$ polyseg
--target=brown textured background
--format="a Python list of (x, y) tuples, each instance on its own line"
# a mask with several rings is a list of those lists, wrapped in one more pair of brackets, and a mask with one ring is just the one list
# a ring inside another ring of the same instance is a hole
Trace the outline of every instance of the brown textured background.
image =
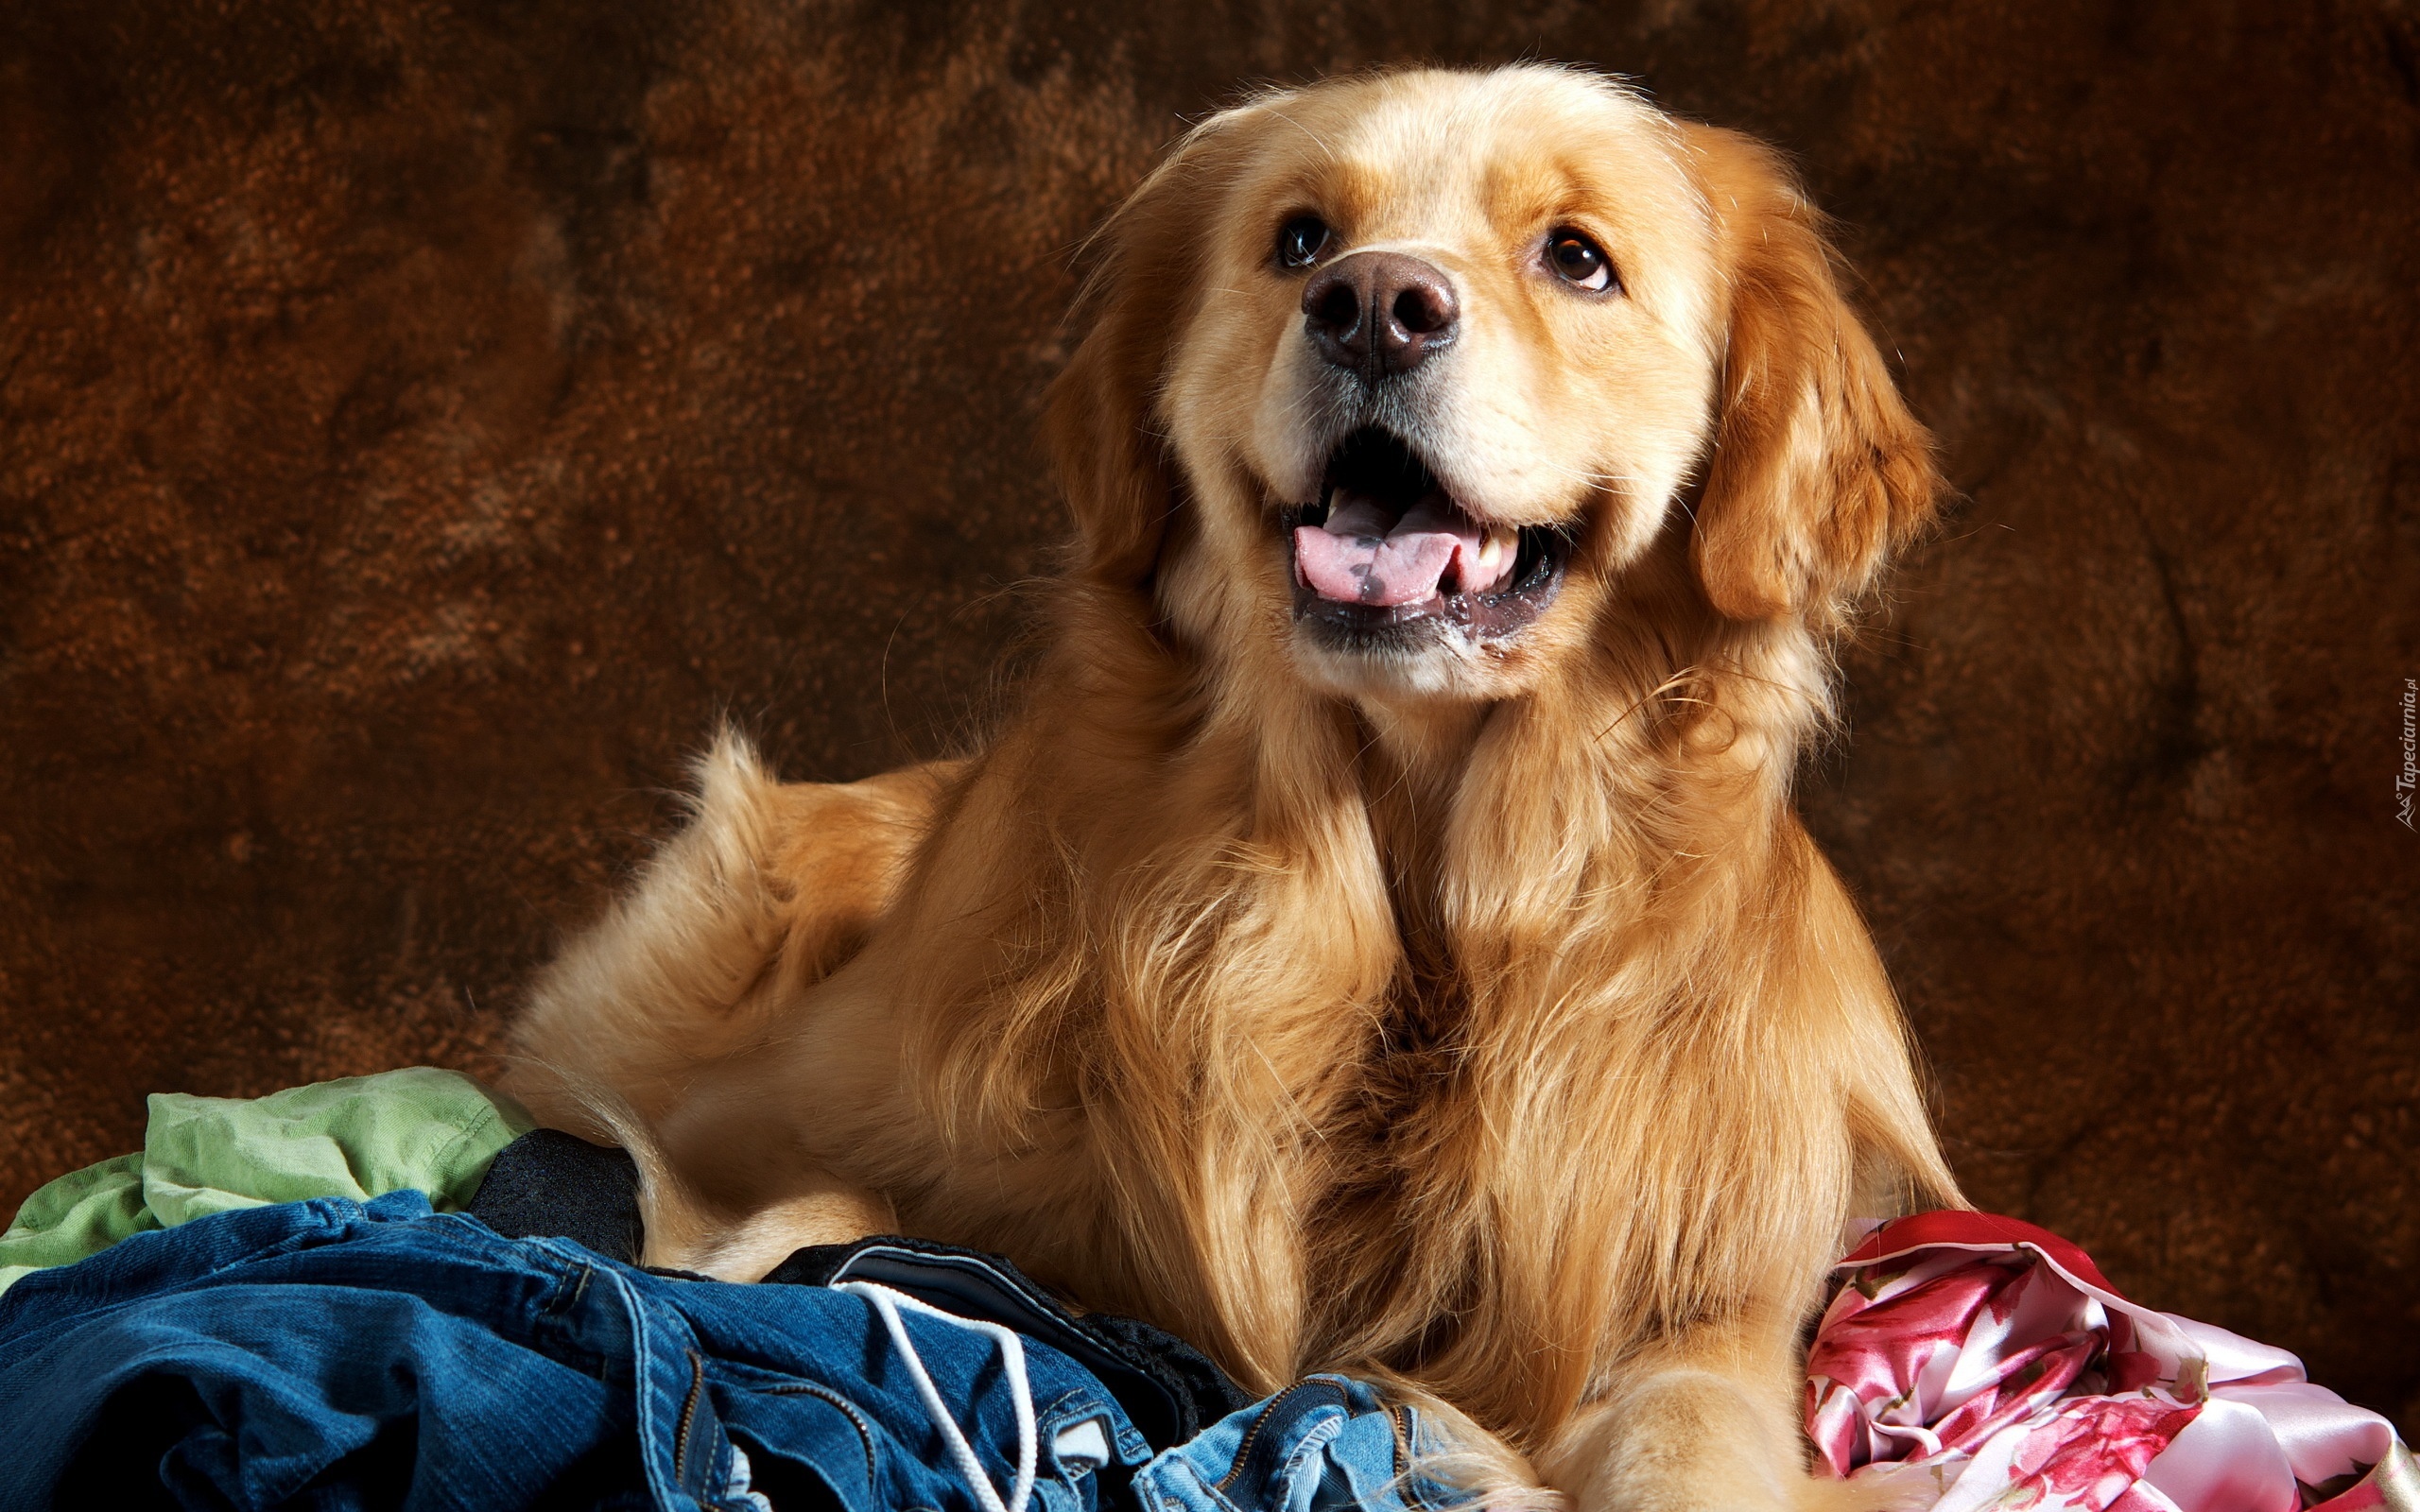
[(1947, 1140), (1975, 1199), (2069, 1232), (2135, 1296), (2300, 1349), (2319, 1378), (2420, 1427), (2420, 844), (2392, 819), (2399, 695), (2420, 651), (2420, 16), (2410, 4), (2005, 3), (1169, 6), (776, 4), (772, 1), (18, 0), (0, 12), (0, 1203), (64, 1169), (136, 1144), (147, 1090), (243, 1093), (411, 1060), (484, 1068), (518, 980), (669, 821), (682, 760), (724, 712), (757, 729), (788, 775), (850, 778), (938, 747), (984, 706), (987, 670), (1061, 520), (1037, 478), (1030, 422), (1061, 345), (1070, 249), (1178, 125), (1250, 77), (1295, 78), (1379, 60), (1570, 58), (1634, 74), (1669, 108), (1762, 132), (1799, 155), (1867, 282), (1864, 299), (1968, 504), (1900, 581), (1893, 621), (1852, 659), (1853, 741), (1810, 772), (1808, 811), (1874, 915), (1939, 1074)]

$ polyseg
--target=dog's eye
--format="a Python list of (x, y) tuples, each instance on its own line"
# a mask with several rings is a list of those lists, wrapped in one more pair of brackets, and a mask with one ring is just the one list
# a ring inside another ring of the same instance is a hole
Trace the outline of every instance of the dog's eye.
[(1276, 255), (1281, 266), (1289, 268), (1304, 268), (1312, 266), (1328, 245), (1332, 233), (1326, 224), (1317, 216), (1305, 215), (1292, 218), (1279, 229), (1276, 245)]
[(1565, 228), (1549, 233), (1547, 248), (1547, 261), (1559, 277), (1580, 287), (1599, 291), (1612, 288), (1614, 280), (1610, 263), (1600, 249), (1583, 233)]

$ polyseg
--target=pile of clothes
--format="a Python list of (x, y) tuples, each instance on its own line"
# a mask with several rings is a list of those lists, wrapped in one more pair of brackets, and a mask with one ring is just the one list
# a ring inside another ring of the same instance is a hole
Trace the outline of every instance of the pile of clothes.
[(1820, 1322), (1808, 1352), (1807, 1424), (1821, 1468), (1843, 1478), (1896, 1482), (1902, 1504), (1942, 1512), (2076, 1508), (2098, 1512), (2412, 1512), (2420, 1507), (2420, 1470), (2387, 1419), (2308, 1381), (2297, 1357), (2209, 1325), (2140, 1307), (2118, 1295), (2080, 1247), (2018, 1219), (1970, 1211), (1936, 1211), (1898, 1221), (1875, 1231), (1840, 1264), (1843, 1282)]
[[(892, 1236), (799, 1251), (758, 1286), (641, 1268), (634, 1170), (626, 1155), (532, 1125), (512, 1101), (454, 1073), (417, 1068), (241, 1100), (154, 1096), (145, 1150), (64, 1177), (28, 1198), (0, 1243), (0, 1506), (818, 1508), (862, 1512), (1420, 1512), (1470, 1500), (1432, 1472), (1453, 1447), (1415, 1411), (1359, 1380), (1322, 1374), (1255, 1402), (1187, 1344), (1137, 1320), (1071, 1312), (996, 1256)], [(1821, 1469), (1893, 1481), (1896, 1504), (2131, 1512), (2420, 1511), (2420, 1477), (2386, 1422), (2305, 1383), (2291, 1356), (2125, 1303), (2070, 1245), (2010, 1220), (1956, 1212), (1894, 1224), (1855, 1252), (1810, 1354), (1809, 1421)]]
[(532, 1124), (512, 1101), (454, 1073), (418, 1068), (239, 1100), (155, 1095), (144, 1150), (65, 1177), (29, 1197), (0, 1243), (0, 1506), (615, 1507), (965, 1512), (1400, 1508), (1449, 1498), (1415, 1472), (1432, 1445), (1426, 1425), (1359, 1381), (1317, 1376), (1257, 1404), (1184, 1342), (1136, 1320), (1071, 1313), (996, 1256), (889, 1237), (797, 1252), (760, 1286), (641, 1269), (634, 1168), (627, 1156)]

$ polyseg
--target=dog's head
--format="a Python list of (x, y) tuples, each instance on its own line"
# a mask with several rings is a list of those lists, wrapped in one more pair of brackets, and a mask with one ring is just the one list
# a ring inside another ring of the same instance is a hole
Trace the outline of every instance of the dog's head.
[(1178, 633), (1206, 646), (1280, 640), (1297, 675), (1337, 694), (1487, 699), (1517, 694), (1582, 644), (1643, 555), (1684, 531), (1697, 593), (1727, 619), (1825, 626), (1864, 585), (1888, 548), (1928, 517), (1936, 485), (1927, 442), (1841, 293), (1817, 216), (1773, 155), (1735, 133), (1671, 121), (1615, 82), (1559, 68), (1524, 67), (1487, 73), (1415, 72), (1350, 78), (1266, 96), (1213, 118), (1184, 139), (1113, 219), (1088, 297), (1092, 327), (1052, 398), (1050, 431), (1080, 525), (1078, 572), (1101, 587), (1149, 593)]

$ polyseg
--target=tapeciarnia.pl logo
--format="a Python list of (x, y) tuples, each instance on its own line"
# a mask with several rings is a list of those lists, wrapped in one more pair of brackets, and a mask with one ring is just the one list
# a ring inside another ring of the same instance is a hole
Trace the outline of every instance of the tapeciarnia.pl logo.
[(2420, 782), (2420, 679), (2406, 678), (2400, 702), (2401, 767), (2394, 780), (2397, 818), (2409, 831), (2414, 829), (2414, 785)]

